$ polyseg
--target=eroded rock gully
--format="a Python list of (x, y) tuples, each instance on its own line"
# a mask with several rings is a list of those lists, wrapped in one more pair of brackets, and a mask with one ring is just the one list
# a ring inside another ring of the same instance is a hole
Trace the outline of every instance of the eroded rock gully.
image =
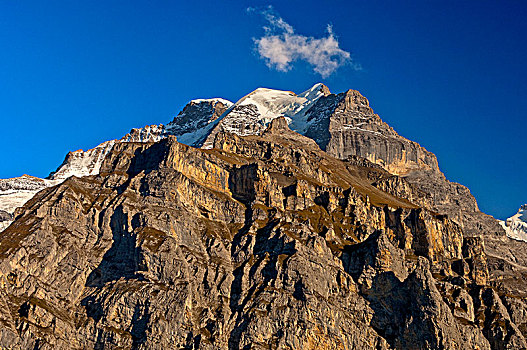
[(283, 119), (275, 119), (262, 136), (241, 137), (220, 132), (215, 136), (213, 149), (205, 150), (184, 146), (171, 136), (157, 143), (118, 143), (102, 163), (100, 175), (69, 179), (57, 186), (42, 190), (16, 213), (16, 221), (0, 235), (0, 345), (9, 349), (321, 349), (517, 349), (525, 347), (525, 294), (520, 282), (526, 268), (496, 254), (488, 257), (484, 240), (477, 236), (464, 234), (463, 224), (430, 209), (422, 188), (357, 156), (341, 161), (320, 150), (314, 141), (289, 130)]

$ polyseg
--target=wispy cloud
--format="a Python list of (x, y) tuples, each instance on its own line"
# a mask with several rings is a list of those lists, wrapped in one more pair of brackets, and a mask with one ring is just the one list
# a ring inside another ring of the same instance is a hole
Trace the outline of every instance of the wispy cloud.
[[(289, 71), (292, 67), (292, 63), (298, 60), (303, 60), (307, 62), (312, 66), (314, 71), (319, 74), (324, 78), (328, 77), (343, 65), (353, 63), (351, 57), (350, 53), (340, 48), (338, 41), (333, 32), (332, 26), (328, 24), (325, 37), (318, 38), (297, 34), (292, 26), (283, 20), (274, 10), (270, 5), (266, 9), (247, 8), (247, 12), (256, 12), (262, 15), (268, 23), (264, 28), (265, 34), (260, 38), (254, 38), (255, 47), (261, 58), (265, 60), (268, 67), (280, 71)], [(352, 64), (355, 69), (360, 69), (360, 65)]]

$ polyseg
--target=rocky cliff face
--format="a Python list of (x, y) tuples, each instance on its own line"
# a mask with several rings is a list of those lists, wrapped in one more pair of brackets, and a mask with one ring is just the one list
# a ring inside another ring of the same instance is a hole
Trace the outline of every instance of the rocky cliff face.
[[(16, 220), (0, 234), (0, 346), (10, 349), (160, 349), (164, 348), (237, 349), (261, 348), (286, 349), (526, 349), (527, 321), (527, 252), (523, 243), (509, 239), (497, 221), (479, 211), (467, 188), (447, 181), (438, 168), (436, 158), (419, 145), (401, 137), (372, 112), (366, 99), (355, 91), (332, 95), (326, 87), (318, 85), (302, 94), (259, 90), (233, 105), (209, 100), (190, 103), (171, 125), (202, 125), (185, 129), (183, 140), (199, 139), (208, 149), (193, 148), (180, 142), (163, 127), (136, 129), (106, 149), (96, 151), (97, 170), (86, 176), (71, 176), (52, 187), (46, 186), (13, 214), (0, 212), (0, 219)], [(241, 133), (236, 131), (245, 109), (251, 109), (252, 126)]]
[[(349, 89), (347, 92), (321, 99), (318, 104), (325, 106), (329, 103), (333, 102), (334, 107), (329, 109), (327, 133), (329, 133), (327, 141), (320, 140), (320, 146), (335, 157), (344, 159), (351, 155), (356, 155), (367, 159), (372, 162), (380, 165), (390, 172), (397, 175), (405, 175), (414, 170), (428, 170), (434, 172), (439, 172), (438, 164), (436, 157), (418, 144), (400, 136), (389, 126), (370, 108), (368, 100), (357, 91)], [(319, 117), (323, 114), (315, 110), (311, 112)], [(316, 110), (321, 107), (315, 106)]]
[(431, 212), (379, 185), (393, 182), (393, 175), (365, 160), (341, 161), (320, 150), (313, 141), (289, 130), (284, 119), (275, 119), (261, 136), (240, 137), (230, 133), (217, 133), (212, 150), (200, 150), (180, 144), (172, 136), (157, 143), (117, 143), (101, 164), (100, 174), (81, 178), (71, 177), (58, 186), (41, 191), (17, 213), (17, 220), (0, 236), (0, 290), (1, 314), (0, 343), (11, 348), (268, 348), (481, 348), (518, 348), (526, 346), (520, 323), (524, 305), (522, 299), (511, 295), (505, 301), (490, 285), (489, 268), (481, 239), (464, 237), (461, 227), (444, 216)]

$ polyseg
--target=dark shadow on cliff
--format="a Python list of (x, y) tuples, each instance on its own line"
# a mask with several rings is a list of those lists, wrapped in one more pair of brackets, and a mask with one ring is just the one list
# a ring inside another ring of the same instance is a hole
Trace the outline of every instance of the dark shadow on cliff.
[[(269, 210), (267, 224), (263, 227), (257, 230), (255, 235), (247, 235), (254, 223), (252, 203), (256, 197), (255, 188), (255, 182), (257, 178), (257, 164), (250, 164), (234, 170), (229, 179), (229, 186), (234, 198), (242, 202), (246, 206), (244, 226), (234, 235), (231, 248), (231, 255), (234, 257), (240, 249), (250, 253), (256, 262), (252, 264), (248, 272), (249, 278), (253, 281), (257, 280), (256, 274), (258, 270), (263, 280), (259, 283), (253, 283), (248, 291), (244, 292), (242, 286), (243, 278), (250, 258), (243, 262), (233, 271), (234, 277), (231, 287), (230, 309), (233, 315), (237, 314), (234, 328), (229, 337), (229, 348), (234, 349), (240, 348), (241, 335), (249, 325), (251, 312), (242, 312), (249, 301), (254, 300), (263, 292), (265, 287), (271, 283), (278, 275), (277, 265), (279, 255), (284, 254), (290, 256), (295, 253), (294, 243), (285, 241), (285, 234), (276, 229), (281, 220), (274, 218), (274, 210)], [(252, 251), (248, 248), (254, 239)], [(243, 243), (246, 247), (240, 247)]]
[(346, 272), (351, 275), (356, 283), (365, 266), (374, 265), (377, 252), (378, 252), (377, 243), (382, 233), (381, 231), (376, 231), (370, 234), (366, 240), (360, 243), (344, 246), (342, 250), (341, 261)]
[(133, 175), (137, 174), (143, 171), (147, 174), (152, 171), (159, 169), (164, 160), (169, 150), (169, 139), (164, 139), (158, 142), (143, 150), (140, 149), (136, 150), (133, 157), (129, 168), (127, 172), (128, 174)]
[(412, 309), (411, 304), (410, 296), (405, 289), (404, 283), (400, 282), (393, 272), (387, 271), (379, 274), (373, 278), (371, 288), (361, 294), (364, 298), (370, 302), (369, 306), (373, 309), (374, 313), (371, 321), (371, 325), (376, 331), (381, 336), (394, 348), (398, 348), (396, 342), (397, 338), (401, 337), (404, 331), (405, 321), (407, 320)]
[[(110, 281), (117, 280), (121, 278), (132, 279), (130, 278), (142, 279), (142, 276), (136, 273), (141, 269), (142, 256), (141, 247), (136, 246), (137, 236), (128, 226), (128, 214), (124, 212), (121, 204), (115, 210), (111, 217), (110, 225), (112, 232), (113, 243), (109, 250), (105, 254), (100, 264), (88, 277), (86, 282), (86, 286), (91, 287), (99, 287)], [(137, 217), (133, 217), (132, 224), (138, 221)]]
[(371, 321), (371, 325), (381, 337), (382, 337), (389, 343), (391, 347), (395, 347), (395, 340), (399, 335), (401, 330), (399, 328), (404, 325), (405, 315), (408, 309), (408, 299), (404, 291), (404, 283), (399, 280), (392, 271), (388, 271), (377, 273), (372, 279), (371, 286), (368, 288), (364, 282), (360, 280), (362, 273), (370, 267), (375, 267), (377, 256), (380, 252), (379, 243), (382, 233), (381, 231), (376, 231), (369, 236), (366, 240), (361, 243), (345, 246), (341, 258), (345, 271), (350, 274), (358, 285), (362, 285), (359, 289), (359, 294), (367, 300), (374, 313)]
[[(142, 344), (146, 342), (149, 330), (150, 314), (149, 310), (150, 304), (148, 300), (143, 303), (137, 303), (134, 308), (134, 312), (132, 316), (130, 333), (132, 340), (131, 350), (140, 349)], [(99, 350), (108, 349), (113, 343), (113, 332), (107, 331), (103, 328), (99, 328), (97, 332), (97, 337), (94, 345), (94, 349)], [(97, 322), (101, 319), (102, 313), (93, 318)], [(91, 302), (96, 299), (90, 298)], [(92, 306), (95, 304), (89, 304)]]
[(428, 234), (426, 225), (424, 221), (420, 215), (422, 209), (413, 209), (405, 220), (406, 226), (412, 228), (412, 234), (414, 238), (412, 244), (412, 248), (415, 254), (415, 255), (427, 257), (431, 243), (429, 240), (430, 235)]
[[(234, 349), (240, 348), (241, 335), (247, 328), (249, 324), (251, 316), (250, 312), (242, 312), (250, 301), (254, 301), (261, 294), (265, 291), (265, 287), (271, 284), (277, 278), (278, 274), (277, 268), (279, 256), (282, 255), (292, 256), (296, 251), (293, 242), (285, 242), (285, 235), (275, 229), (279, 224), (280, 220), (271, 220), (267, 225), (258, 230), (253, 239), (255, 240), (252, 252), (253, 256), (256, 261), (250, 268), (248, 274), (250, 280), (254, 281), (259, 278), (256, 275), (259, 269), (262, 279), (261, 283), (253, 283), (247, 292), (243, 294), (242, 283), (245, 269), (248, 261), (243, 262), (238, 268), (234, 270), (234, 279), (231, 285), (231, 290), (230, 309), (233, 314), (237, 313), (236, 323), (236, 327), (231, 333), (229, 339), (229, 348)], [(298, 290), (302, 285), (295, 285), (295, 297), (303, 298), (303, 293)]]
[[(123, 149), (116, 149), (114, 145), (114, 151), (118, 154), (111, 157), (111, 164), (104, 164), (105, 169), (112, 171), (112, 170), (123, 171), (132, 176), (136, 175), (143, 171), (146, 173), (159, 169), (165, 159), (170, 147), (169, 145), (170, 139), (164, 139), (153, 144), (143, 143), (139, 143), (139, 146), (129, 146), (129, 143), (120, 144), (119, 147)], [(126, 149), (131, 147), (136, 147), (132, 154), (125, 154)], [(125, 160), (129, 157), (129, 161)]]
[[(142, 267), (142, 255), (141, 248), (136, 246), (137, 237), (133, 230), (139, 223), (139, 219), (137, 215), (132, 218), (132, 230), (129, 231), (128, 222), (128, 214), (123, 212), (123, 208), (120, 204), (115, 210), (111, 217), (110, 224), (112, 232), (113, 243), (109, 250), (105, 253), (101, 262), (90, 274), (87, 279), (85, 285), (89, 287), (101, 289), (107, 282), (116, 281), (122, 278), (129, 279), (144, 280), (144, 277), (138, 273)], [(88, 317), (92, 318), (97, 322), (103, 317), (104, 313), (102, 305), (104, 301), (98, 298), (98, 293), (93, 293), (81, 300), (81, 304), (85, 309)]]
[(131, 323), (132, 325), (131, 333), (133, 342), (132, 345), (132, 349), (139, 349), (141, 344), (142, 344), (147, 340), (147, 336), (148, 326), (150, 319), (149, 307), (150, 305), (148, 300), (146, 300), (143, 307), (139, 303), (135, 305), (134, 312)]

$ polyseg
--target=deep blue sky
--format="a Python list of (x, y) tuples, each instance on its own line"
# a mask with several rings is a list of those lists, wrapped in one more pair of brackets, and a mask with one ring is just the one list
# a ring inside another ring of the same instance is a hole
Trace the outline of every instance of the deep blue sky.
[[(476, 197), (482, 210), (499, 218), (510, 216), (527, 200), (527, 148), (525, 143), (527, 108), (527, 2), (523, 1), (280, 1), (200, 1), (193, 4), (189, 1), (0, 1), (0, 119), (2, 127), (0, 142), (0, 179), (24, 174), (45, 177), (60, 164), (68, 151), (90, 148), (106, 140), (120, 137), (134, 127), (167, 122), (192, 98), (223, 97), (234, 101), (260, 86), (301, 92), (320, 80), (336, 93), (352, 88), (363, 92), (379, 115), (403, 136), (418, 142), (437, 155), (441, 168), (449, 179), (467, 185)], [(364, 70), (358, 71), (346, 66), (325, 80), (314, 73), (307, 64), (298, 63), (287, 73), (270, 70), (254, 51), (253, 38), (263, 35), (263, 18), (246, 12), (247, 7), (264, 6), (270, 4), (301, 35), (323, 37), (327, 24), (332, 24), (342, 49), (350, 51)]]

